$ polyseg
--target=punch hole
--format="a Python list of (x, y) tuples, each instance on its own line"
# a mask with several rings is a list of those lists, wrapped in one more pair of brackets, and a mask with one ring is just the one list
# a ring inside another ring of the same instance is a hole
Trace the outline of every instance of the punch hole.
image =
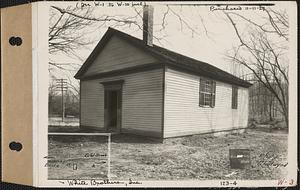
[(13, 141), (13, 143), (12, 141), (9, 145), (9, 148), (13, 151), (18, 151), (18, 152), (22, 150), (22, 146), (23, 147), (21, 143)]
[(10, 45), (14, 46), (15, 44), (15, 37), (10, 37), (9, 41)]
[(10, 45), (15, 46), (20, 46), (22, 43), (22, 38), (13, 36), (11, 37), (10, 37), (9, 41)]

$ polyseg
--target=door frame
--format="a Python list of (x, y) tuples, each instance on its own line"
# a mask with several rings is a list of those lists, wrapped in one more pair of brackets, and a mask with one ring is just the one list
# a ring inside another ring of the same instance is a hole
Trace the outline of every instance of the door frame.
[(117, 103), (118, 108), (120, 104), (120, 109), (117, 109), (117, 127), (115, 132), (119, 133), (121, 132), (122, 120), (123, 100), (122, 95), (123, 97), (123, 86), (124, 80), (116, 80), (114, 81), (101, 82), (104, 88), (104, 95), (103, 99), (104, 103), (103, 110), (104, 108), (104, 127), (105, 131), (109, 132), (109, 128), (107, 119), (108, 115), (108, 111), (106, 107), (107, 101), (106, 97), (106, 93), (110, 91), (118, 91), (118, 93), (117, 98), (118, 96)]

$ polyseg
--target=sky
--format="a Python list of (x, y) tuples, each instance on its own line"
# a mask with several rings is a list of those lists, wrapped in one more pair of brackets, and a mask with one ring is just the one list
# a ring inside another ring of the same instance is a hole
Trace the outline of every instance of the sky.
[[(233, 74), (233, 65), (230, 60), (226, 59), (226, 53), (239, 44), (239, 42), (233, 27), (226, 18), (222, 10), (215, 10), (221, 7), (210, 5), (203, 6), (185, 5), (175, 5), (171, 2), (169, 2), (170, 9), (165, 18), (165, 28), (162, 29), (162, 19), (167, 11), (166, 5), (161, 3), (152, 4), (154, 8), (154, 36), (162, 39), (158, 41), (154, 37), (154, 44), (158, 45), (181, 54), (203, 61), (222, 69)], [(51, 72), (58, 78), (64, 78), (67, 76), (76, 84), (76, 80), (72, 78), (76, 72), (86, 59), (105, 33), (109, 26), (114, 26), (114, 22), (100, 27), (100, 23), (95, 23), (79, 31), (88, 38), (94, 42), (88, 46), (85, 46), (76, 50), (77, 57), (71, 58), (63, 54), (51, 55), (51, 58), (58, 62), (72, 62), (77, 63), (78, 69), (76, 68), (66, 74), (59, 71)], [(99, 3), (104, 6), (95, 6), (94, 2), (86, 2), (82, 3), (70, 2), (52, 2), (50, 3), (61, 8), (71, 7), (80, 9), (84, 11), (89, 7), (93, 7), (93, 17), (99, 17), (106, 15), (114, 16), (117, 18), (122, 18), (135, 15), (142, 10), (142, 6), (138, 5), (133, 7), (131, 6), (118, 6), (117, 2), (108, 5), (109, 2)], [(242, 10), (234, 10), (246, 17), (258, 22), (260, 17), (264, 13), (255, 6), (248, 6), (248, 11), (243, 5)], [(129, 27), (127, 26), (115, 26), (116, 29), (142, 39), (142, 31), (134, 26)], [(247, 24), (241, 22), (237, 19), (238, 26), (243, 32), (247, 33)], [(137, 22), (142, 26), (142, 18), (137, 17)], [(239, 6), (232, 5), (231, 8), (239, 8)], [(278, 4), (274, 7), (277, 8), (283, 5)], [(192, 33), (191, 27), (195, 31)], [(181, 23), (178, 14), (182, 20)], [(226, 8), (224, 6), (220, 8)]]

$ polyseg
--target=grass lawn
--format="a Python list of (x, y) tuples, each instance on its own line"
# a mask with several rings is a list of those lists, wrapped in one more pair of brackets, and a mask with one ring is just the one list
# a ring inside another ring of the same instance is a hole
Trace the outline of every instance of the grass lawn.
[[(287, 171), (287, 134), (282, 132), (278, 133), (274, 133), (254, 130), (249, 130), (242, 134), (231, 134), (219, 136), (214, 136), (210, 134), (188, 136), (184, 137), (167, 139), (163, 144), (146, 138), (132, 135), (113, 135), (111, 146), (111, 178), (113, 179), (156, 180), (193, 179), (238, 179), (251, 180), (249, 179), (263, 180), (278, 179), (285, 176)], [(107, 174), (107, 164), (104, 160), (107, 158), (103, 155), (107, 150), (107, 139), (104, 137), (83, 137), (57, 136), (55, 137), (49, 136), (49, 156), (54, 156), (56, 161), (64, 164), (48, 166), (49, 170), (49, 179), (62, 179), (60, 178), (76, 179), (105, 178)], [(251, 164), (249, 168), (243, 169), (231, 169), (229, 163), (229, 149), (242, 148), (250, 149)], [(72, 163), (76, 163), (77, 168), (73, 168)]]

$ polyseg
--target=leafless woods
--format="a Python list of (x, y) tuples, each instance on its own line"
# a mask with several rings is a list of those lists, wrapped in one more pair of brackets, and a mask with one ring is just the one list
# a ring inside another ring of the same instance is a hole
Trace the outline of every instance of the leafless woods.
[[(228, 57), (234, 62), (244, 66), (251, 71), (254, 77), (252, 82), (262, 84), (267, 90), (262, 92), (268, 101), (263, 102), (262, 104), (277, 105), (275, 102), (278, 102), (278, 110), (281, 112), (284, 117), (287, 127), (288, 125), (288, 92), (289, 80), (288, 75), (289, 61), (288, 57), (289, 45), (289, 21), (287, 12), (270, 9), (265, 9), (259, 21), (247, 18), (242, 15), (235, 12), (224, 12), (231, 24), (240, 43)], [(247, 32), (242, 32), (240, 21), (238, 24), (237, 20), (241, 21), (248, 26)], [(255, 91), (259, 90), (257, 87)]]

